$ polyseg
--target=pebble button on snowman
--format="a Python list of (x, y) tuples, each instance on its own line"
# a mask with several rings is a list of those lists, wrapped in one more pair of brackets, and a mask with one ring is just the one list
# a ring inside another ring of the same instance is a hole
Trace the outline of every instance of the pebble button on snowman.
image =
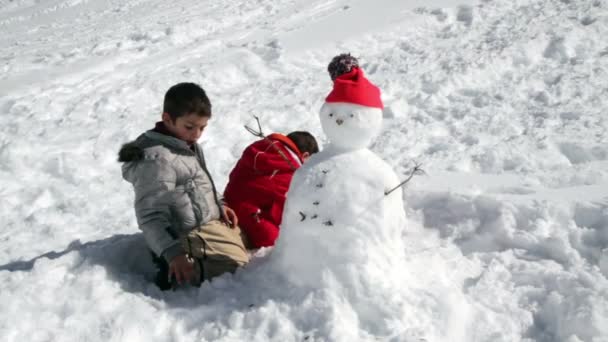
[(379, 89), (366, 78), (361, 68), (355, 66), (349, 71), (335, 78), (333, 87), (320, 111), (320, 118), (323, 130), (330, 142), (322, 151), (312, 156), (295, 174), (288, 192), (281, 228), (281, 232), (272, 257), (288, 279), (297, 285), (316, 286), (330, 278), (351, 286), (374, 285), (381, 281), (384, 286), (397, 285), (400, 279), (390, 276), (403, 260), (404, 252), (402, 233), (405, 223), (401, 188), (385, 196), (385, 192), (399, 184), (399, 179), (390, 166), (367, 147), (380, 132), (382, 125), (382, 103)]

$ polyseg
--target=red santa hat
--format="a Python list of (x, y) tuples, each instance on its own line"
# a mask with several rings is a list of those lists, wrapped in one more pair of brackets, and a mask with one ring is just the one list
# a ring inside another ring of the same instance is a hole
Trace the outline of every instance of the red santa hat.
[(334, 82), (333, 89), (326, 98), (326, 103), (350, 103), (368, 107), (383, 109), (383, 104), (381, 99), (380, 90), (365, 77), (362, 69), (355, 67), (350, 71), (337, 77)]

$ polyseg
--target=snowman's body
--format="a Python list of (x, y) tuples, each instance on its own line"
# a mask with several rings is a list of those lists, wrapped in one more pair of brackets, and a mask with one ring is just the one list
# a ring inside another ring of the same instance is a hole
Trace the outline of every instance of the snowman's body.
[(302, 286), (319, 287), (325, 282), (336, 282), (365, 292), (358, 295), (375, 297), (370, 292), (393, 288), (399, 285), (399, 264), (404, 258), (402, 235), (405, 223), (401, 190), (398, 189), (387, 196), (385, 192), (399, 184), (400, 180), (389, 165), (366, 147), (380, 130), (382, 119), (382, 110), (344, 103), (326, 103), (321, 110), (321, 122), (324, 130), (331, 142), (323, 151), (315, 155), (295, 173), (287, 197), (279, 239), (273, 252), (273, 259), (282, 269), (282, 273), (294, 284)]

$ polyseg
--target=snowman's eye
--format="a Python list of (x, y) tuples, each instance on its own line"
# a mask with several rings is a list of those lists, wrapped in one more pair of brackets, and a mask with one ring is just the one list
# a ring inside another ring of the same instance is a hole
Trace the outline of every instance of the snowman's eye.
[(354, 118), (354, 114), (352, 112), (350, 115), (351, 118)]
[(329, 117), (333, 117), (334, 114), (333, 113), (329, 113)]

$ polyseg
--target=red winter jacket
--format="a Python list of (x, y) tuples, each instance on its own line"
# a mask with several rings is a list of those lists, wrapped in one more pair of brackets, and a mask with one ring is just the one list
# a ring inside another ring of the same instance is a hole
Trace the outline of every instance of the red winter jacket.
[(283, 135), (275, 133), (248, 146), (230, 174), (228, 183), (225, 190), (224, 198), (228, 206), (235, 210), (241, 228), (247, 237), (252, 248), (259, 248), (273, 245), (279, 234), (279, 226), (281, 222), (286, 193), (295, 171), (302, 164), (302, 155), (298, 148), (290, 139)]

